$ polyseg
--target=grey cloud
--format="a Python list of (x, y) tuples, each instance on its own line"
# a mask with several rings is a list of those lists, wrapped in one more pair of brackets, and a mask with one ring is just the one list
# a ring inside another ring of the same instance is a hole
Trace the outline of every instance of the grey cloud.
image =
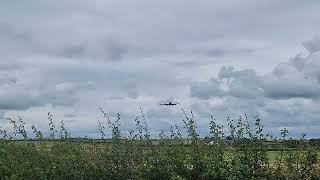
[(29, 36), (26, 32), (24, 32), (19, 29), (14, 27), (10, 24), (8, 23), (4, 23), (0, 21), (0, 38), (3, 40), (7, 40), (9, 39), (17, 41), (21, 40), (22, 41), (29, 40), (30, 37)]
[(73, 95), (76, 91), (76, 87), (72, 85), (67, 83), (62, 84), (58, 84), (55, 86), (49, 86), (45, 88), (42, 88), (38, 86), (32, 85), (28, 86), (16, 84), (14, 85), (6, 85), (0, 86), (0, 109), (7, 110), (13, 110), (11, 109), (19, 110), (23, 110), (28, 109), (32, 107), (41, 106), (48, 104), (57, 105), (72, 105), (77, 101)]
[(306, 77), (309, 78), (313, 78), (317, 80), (319, 84), (320, 82), (320, 70), (319, 72), (320, 66), (320, 52), (318, 52), (313, 54), (307, 59), (309, 64), (309, 65), (304, 67), (304, 72), (306, 73)]
[(209, 82), (196, 85), (191, 87), (191, 96), (204, 98), (213, 97), (226, 96), (230, 96), (246, 98), (254, 98), (264, 92), (260, 85), (260, 80), (254, 70), (247, 70), (237, 71), (232, 67), (222, 67), (218, 74), (218, 78), (212, 78)]
[[(13, 74), (18, 71), (17, 75), (10, 78), (3, 76), (0, 86), (1, 96), (2, 101), (1, 108), (13, 110), (16, 109), (27, 109), (33, 107), (49, 104), (56, 106), (74, 105), (78, 100), (84, 98), (80, 95), (87, 92), (100, 94), (101, 97), (127, 97), (135, 99), (141, 96), (161, 96), (165, 92), (172, 95), (178, 94), (178, 90), (182, 90), (186, 87), (181, 86), (184, 82), (174, 77), (175, 69), (164, 63), (160, 63), (155, 68), (154, 63), (138, 64), (132, 62), (130, 66), (126, 63), (111, 62), (107, 63), (103, 61), (99, 62), (93, 62), (86, 60), (60, 59), (56, 57), (39, 57), (19, 61), (15, 70), (6, 70), (6, 73)], [(160, 71), (157, 74), (158, 68), (163, 69), (167, 68), (165, 72)], [(8, 89), (14, 89), (14, 91), (8, 91)]]
[(222, 89), (221, 84), (218, 79), (213, 78), (212, 80), (211, 78), (209, 82), (196, 83), (192, 86), (191, 87), (191, 96), (203, 98), (209, 99), (212, 95), (217, 96), (221, 96), (225, 95), (225, 93)]
[[(235, 67), (222, 67), (218, 73), (217, 77), (213, 78), (206, 82), (198, 83), (194, 83), (190, 88), (190, 94), (194, 98), (193, 108), (207, 116), (213, 114), (220, 118), (224, 119), (227, 114), (233, 117), (247, 113), (252, 116), (259, 114), (263, 119), (264, 123), (269, 131), (276, 133), (274, 128), (281, 127), (289, 127), (289, 130), (295, 131), (290, 135), (299, 136), (298, 132), (307, 131), (308, 127), (315, 126), (320, 126), (318, 120), (319, 112), (316, 108), (320, 102), (320, 86), (319, 75), (320, 69), (319, 62), (320, 58), (319, 53), (315, 51), (307, 55), (300, 54), (286, 62), (281, 63), (275, 66), (271, 72), (264, 74), (259, 74), (253, 69), (235, 70)], [(317, 133), (311, 132), (311, 137)], [(220, 123), (224, 123), (223, 119)]]
[(293, 77), (275, 78), (271, 76), (266, 76), (262, 83), (262, 87), (264, 90), (266, 96), (272, 98), (283, 98), (283, 99), (299, 97), (308, 98), (316, 98), (320, 96), (320, 86), (318, 82), (313, 80), (307, 79), (303, 77)]
[[(259, 75), (252, 69), (240, 70), (236, 70), (232, 67), (222, 67), (217, 78), (213, 78), (208, 82), (201, 85), (194, 84), (191, 88), (191, 95), (195, 97), (200, 97), (205, 98), (223, 96), (231, 96), (245, 98), (252, 97), (265, 97), (278, 99), (278, 98), (282, 99), (302, 97), (303, 98), (316, 98), (320, 97), (320, 84), (318, 80), (319, 69), (318, 63), (319, 61), (317, 53), (316, 54), (303, 58), (299, 56), (287, 63), (282, 63), (275, 67), (271, 73), (263, 75)], [(297, 64), (298, 61), (301, 64)]]
[(195, 43), (183, 45), (177, 50), (181, 52), (181, 53), (194, 55), (197, 54), (206, 56), (210, 57), (214, 57), (218, 58), (231, 56), (247, 54), (251, 54), (255, 52), (261, 51), (270, 48), (265, 44), (261, 43), (242, 40), (232, 40), (234, 41), (226, 40), (222, 40), (217, 42), (212, 40), (210, 42), (210, 40), (206, 42), (196, 43)]
[(68, 118), (74, 118), (78, 115), (72, 114), (65, 114), (64, 116)]
[(319, 105), (319, 101), (316, 101), (308, 99), (298, 98), (294, 99), (280, 100), (272, 101), (268, 101), (263, 111), (267, 121), (271, 121), (274, 123), (270, 124), (274, 127), (281, 126), (293, 127), (306, 126), (320, 126), (318, 119), (319, 113), (315, 108)]
[(320, 39), (317, 35), (317, 37), (315, 37), (311, 40), (307, 41), (304, 42), (303, 45), (311, 54), (316, 52), (320, 51)]
[(5, 112), (4, 111), (0, 111), (0, 119), (3, 119), (5, 114)]
[[(123, 112), (126, 117), (137, 112), (136, 107), (141, 105), (153, 107), (146, 109), (146, 114), (154, 115), (152, 119), (153, 127), (163, 127), (174, 123), (172, 119), (181, 119), (180, 112), (170, 109), (160, 109), (156, 105), (159, 101), (173, 97), (183, 102), (186, 107), (195, 109), (201, 117), (201, 126), (205, 124), (206, 108), (215, 112), (220, 111), (219, 116), (246, 111), (257, 113), (271, 117), (272, 112), (280, 115), (276, 118), (280, 125), (286, 113), (293, 116), (290, 109), (283, 108), (283, 112), (277, 112), (272, 107), (281, 107), (282, 100), (290, 100), (289, 105), (297, 98), (317, 101), (320, 78), (318, 38), (304, 43), (305, 48), (310, 52), (307, 58), (304, 53), (275, 68), (269, 74), (270, 69), (289, 56), (300, 51), (299, 42), (319, 28), (319, 1), (302, 2), (298, 0), (266, 0), (260, 1), (248, 0), (242, 1), (232, 0), (228, 2), (207, 0), (201, 1), (156, 1), (142, 0), (138, 2), (129, 0), (122, 1), (84, 0), (52, 1), (22, 1), (11, 0), (1, 2), (0, 11), (0, 107), (11, 113), (20, 113), (41, 122), (40, 114), (51, 108), (61, 114), (83, 114), (68, 118), (73, 120), (72, 127), (80, 129), (76, 133), (93, 132), (97, 129), (94, 121), (99, 118), (96, 106), (102, 105), (110, 112)], [(318, 103), (304, 103), (300, 105), (315, 118), (319, 114), (307, 110)], [(236, 68), (225, 68), (215, 72), (222, 66), (231, 66)], [(302, 121), (302, 116), (297, 116), (296, 121)], [(133, 124), (125, 123), (128, 128)]]
[(71, 58), (84, 58), (89, 59), (87, 58), (98, 59), (108, 61), (115, 61), (120, 60), (126, 55), (129, 48), (127, 46), (116, 41), (111, 38), (105, 38), (105, 40), (97, 40), (101, 42), (94, 42), (90, 41), (82, 44), (69, 45), (65, 45), (60, 51), (62, 51), (57, 54), (58, 56), (60, 55), (64, 57)]
[[(252, 38), (247, 38), (248, 34), (243, 32), (257, 30), (248, 28), (237, 22), (244, 22), (241, 17), (236, 16), (238, 12), (244, 11), (255, 21), (250, 21), (255, 25), (261, 23), (260, 19), (256, 18), (245, 8), (254, 9), (250, 6), (255, 5), (259, 9), (264, 9), (265, 7), (251, 1), (247, 1), (240, 4), (236, 1), (232, 1), (227, 5), (221, 2), (205, 1), (201, 3), (195, 2), (186, 3), (181, 1), (152, 3), (145, 1), (136, 4), (128, 2), (125, 5), (114, 2), (104, 2), (96, 0), (89, 3), (82, 1), (54, 2), (40, 3), (33, 1), (16, 6), (14, 1), (10, 3), (6, 2), (2, 12), (5, 22), (30, 36), (28, 42), (20, 50), (26, 49), (36, 54), (53, 55), (60, 55), (75, 58), (109, 59), (113, 60), (121, 59), (125, 56), (130, 55), (142, 55), (147, 56), (157, 54), (172, 54), (177, 53), (188, 54), (202, 54), (215, 57), (254, 52), (258, 47), (233, 47), (234, 41), (243, 41), (245, 38), (249, 43)], [(20, 23), (17, 15), (13, 13), (16, 9), (21, 10), (21, 16), (25, 17), (25, 23)], [(238, 26), (241, 36), (234, 38), (235, 28), (230, 28), (231, 24)], [(226, 33), (223, 37), (230, 37), (225, 39), (230, 42), (224, 45), (225, 40), (221, 40), (222, 31)], [(273, 3), (265, 3), (271, 9), (276, 5)], [(208, 45), (206, 41), (215, 42), (213, 46)], [(188, 45), (188, 49), (183, 49), (184, 45)], [(212, 17), (211, 21), (206, 17)], [(180, 3), (184, 4), (183, 9)], [(160, 10), (162, 7), (166, 11)], [(226, 11), (230, 13), (226, 15)], [(41, 13), (41, 17), (37, 15)], [(222, 23), (226, 21), (230, 23)], [(256, 13), (259, 11), (252, 11)]]

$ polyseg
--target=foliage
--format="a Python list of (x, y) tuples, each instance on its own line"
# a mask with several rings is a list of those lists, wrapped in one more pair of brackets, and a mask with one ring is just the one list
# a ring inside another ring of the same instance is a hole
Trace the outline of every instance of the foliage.
[[(29, 136), (25, 128), (26, 124), (20, 116), (17, 121), (8, 118), (13, 128), (12, 134), (5, 130), (0, 130), (0, 179), (231, 179), (319, 179), (319, 166), (317, 156), (317, 147), (314, 142), (310, 143), (303, 137), (299, 139), (288, 139), (288, 129), (281, 130), (281, 138), (277, 140), (268, 138), (270, 133), (265, 133), (259, 116), (255, 117), (255, 121), (251, 125), (246, 115), (242, 116), (235, 120), (227, 117), (227, 126), (219, 125), (212, 115), (209, 126), (210, 135), (205, 141), (199, 137), (195, 116), (191, 110), (190, 115), (182, 109), (184, 117), (184, 128), (180, 129), (177, 125), (171, 126), (168, 135), (163, 130), (157, 139), (151, 139), (150, 132), (145, 115), (140, 107), (140, 115), (135, 118), (136, 127), (127, 134), (121, 131), (121, 117), (119, 113), (113, 121), (101, 107), (100, 112), (107, 121), (106, 126), (102, 121), (98, 121), (98, 129), (101, 134), (101, 139), (73, 139), (63, 121), (60, 121), (60, 127), (57, 131), (52, 113), (48, 113), (49, 137), (45, 137), (33, 124), (31, 128), (34, 135)], [(107, 126), (113, 135), (109, 142), (106, 138), (106, 128)], [(270, 144), (276, 144), (275, 148), (271, 151)], [(187, 132), (184, 138), (182, 131)], [(55, 136), (59, 130), (59, 137)]]

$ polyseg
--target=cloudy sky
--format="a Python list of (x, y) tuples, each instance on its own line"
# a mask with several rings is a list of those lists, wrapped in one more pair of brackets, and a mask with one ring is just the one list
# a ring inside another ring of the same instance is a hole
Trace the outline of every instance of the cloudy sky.
[(195, 113), (199, 130), (202, 135), (208, 134), (209, 115), (214, 115), (223, 125), (227, 116), (235, 118), (246, 113), (251, 118), (257, 115), (261, 116), (267, 130), (277, 135), (280, 128), (287, 127), (293, 136), (298, 136), (304, 132), (311, 137), (320, 135), (320, 52), (320, 1), (316, 0), (303, 1), (299, 0), (204, 0), (200, 1), (170, 0), (153, 1), (147, 0), (62, 0), (48, 1), (34, 0), (22, 1), (14, 0), (6, 1), (0, 3), (0, 115), (0, 128), (8, 130), (9, 124), (4, 118), (22, 116), (28, 125), (34, 124), (44, 131), (47, 129), (47, 112), (53, 112), (56, 123), (63, 119), (74, 136), (97, 136), (98, 128), (97, 120), (104, 120), (98, 108), (100, 105), (112, 117), (118, 112), (122, 115), (121, 125), (124, 131), (135, 128), (133, 118), (139, 114), (139, 107), (142, 107), (154, 134), (175, 124), (181, 125), (183, 116), (179, 107), (163, 107), (158, 104), (167, 101), (178, 101), (188, 112), (191, 108)]

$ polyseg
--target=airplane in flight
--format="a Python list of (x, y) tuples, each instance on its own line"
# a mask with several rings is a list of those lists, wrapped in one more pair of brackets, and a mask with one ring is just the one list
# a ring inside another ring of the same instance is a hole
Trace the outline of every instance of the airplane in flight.
[(167, 103), (162, 103), (159, 105), (166, 106), (174, 106), (180, 104), (178, 103), (169, 102)]

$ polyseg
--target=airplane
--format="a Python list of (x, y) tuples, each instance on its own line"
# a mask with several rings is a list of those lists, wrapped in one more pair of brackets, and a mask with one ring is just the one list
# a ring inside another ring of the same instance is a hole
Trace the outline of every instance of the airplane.
[(163, 103), (159, 105), (168, 106), (174, 106), (179, 104), (180, 103), (175, 103), (170, 102), (166, 103)]

